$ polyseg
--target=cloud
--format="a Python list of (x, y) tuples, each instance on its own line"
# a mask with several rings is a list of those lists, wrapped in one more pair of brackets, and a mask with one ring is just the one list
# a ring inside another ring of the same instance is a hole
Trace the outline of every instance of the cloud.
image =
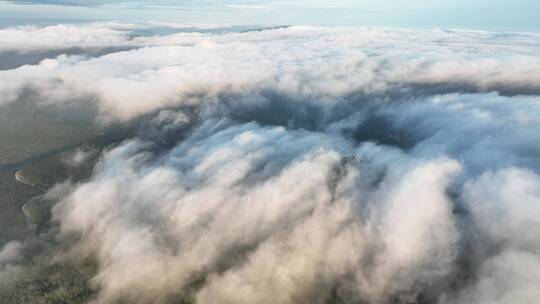
[[(65, 40), (61, 45), (73, 45), (111, 47), (137, 46), (143, 48), (91, 58), (76, 56), (63, 56), (44, 60), (38, 65), (26, 66), (0, 73), (2, 102), (13, 101), (23, 88), (30, 88), (39, 92), (50, 102), (64, 102), (76, 96), (96, 97), (103, 115), (125, 120), (168, 105), (181, 105), (199, 103), (203, 100), (214, 100), (222, 93), (257, 94), (262, 91), (274, 91), (330, 104), (341, 98), (353, 95), (407, 95), (497, 91), (506, 95), (539, 93), (538, 80), (540, 73), (540, 63), (535, 55), (536, 45), (528, 46), (529, 34), (509, 38), (483, 32), (455, 32), (372, 29), (335, 29), (296, 27), (258, 32), (215, 34), (181, 33), (163, 36), (129, 38), (129, 32), (109, 28), (105, 25), (75, 26), (60, 25), (56, 27), (17, 29), (5, 29), (14, 37), (6, 44), (8, 49), (42, 49), (56, 45), (60, 36)], [(29, 39), (33, 34), (42, 39)], [(492, 51), (497, 51), (497, 56), (489, 56)], [(418, 38), (422, 43), (411, 43)]]
[[(143, 302), (167, 297), (185, 289), (184, 297), (192, 294), (201, 303), (223, 298), (223, 303), (243, 301), (247, 303), (260, 302), (274, 294), (280, 294), (275, 303), (288, 303), (294, 298), (323, 300), (330, 297), (333, 288), (338, 287), (360, 298), (378, 301), (385, 299), (395, 291), (407, 291), (414, 285), (439, 279), (450, 271), (458, 236), (451, 214), (451, 203), (443, 191), (460, 166), (456, 162), (443, 159), (411, 166), (411, 170), (396, 172), (388, 185), (373, 194), (373, 202), (363, 201), (361, 192), (356, 194), (362, 167), (354, 160), (344, 163), (341, 151), (349, 149), (348, 143), (320, 134), (303, 131), (289, 132), (281, 127), (262, 127), (252, 124), (239, 126), (229, 125), (210, 121), (160, 159), (148, 162), (144, 150), (148, 143), (131, 142), (108, 153), (91, 181), (76, 188), (56, 209), (56, 217), (62, 220), (64, 232), (76, 231), (84, 234), (85, 246), (93, 248), (102, 259), (102, 270), (96, 278), (103, 285), (102, 302), (110, 302), (120, 296)], [(209, 282), (198, 290), (190, 291), (198, 278)], [(133, 264), (139, 265), (135, 276), (129, 271), (119, 271)], [(418, 206), (408, 209), (413, 196)], [(349, 286), (339, 286), (345, 276)]]
[[(133, 123), (137, 134), (104, 151), (90, 178), (57, 186), (47, 196), (58, 201), (53, 211), (63, 236), (75, 234), (80, 238), (74, 250), (99, 261), (93, 281), (100, 289), (96, 302), (165, 303), (183, 301), (195, 303), (509, 303), (534, 303), (537, 298), (535, 271), (539, 264), (540, 135), (539, 63), (534, 33), (501, 33), (462, 31), (293, 27), (242, 32), (184, 33), (135, 37), (127, 25), (92, 24), (57, 27), (10, 29), (22, 42), (12, 43), (10, 51), (49, 49), (48, 39), (68, 29), (74, 33), (65, 44), (116, 47), (129, 45), (137, 48), (95, 56), (61, 56), (0, 72), (0, 94), (3, 103), (25, 101), (44, 107), (78, 106), (82, 102), (97, 107), (96, 123)], [(23, 37), (23, 31), (48, 38), (34, 43)], [(77, 35), (98, 30), (106, 34), (87, 39)]]
[(487, 252), (478, 253), (474, 258), (478, 261), (484, 259), (479, 268), (477, 282), (463, 291), (458, 298), (457, 303), (506, 303), (510, 302), (533, 303), (540, 294), (534, 282), (539, 279), (538, 275), (540, 267), (539, 244), (540, 237), (537, 227), (540, 223), (538, 216), (540, 209), (540, 176), (528, 170), (512, 168), (483, 174), (479, 179), (466, 184), (463, 194), (464, 199), (478, 227), (480, 235), (479, 243), (486, 243), (483, 248), (492, 248)]
[(1, 51), (20, 51), (25, 52), (36, 50), (42, 51), (61, 48), (64, 49), (74, 47), (86, 48), (95, 47), (124, 46), (128, 45), (129, 33), (115, 28), (108, 24), (101, 25), (97, 24), (90, 26), (80, 26), (59, 24), (54, 26), (40, 27), (31, 25), (5, 28), (0, 30)]
[(19, 252), (22, 246), (19, 242), (13, 241), (8, 243), (0, 250), (0, 263), (10, 262), (18, 259), (19, 257)]
[(0, 288), (4, 288), (4, 287), (13, 277), (19, 273), (21, 267), (15, 264), (17, 261), (21, 260), (21, 251), (23, 246), (20, 242), (16, 241), (10, 241), (1, 248), (0, 253)]

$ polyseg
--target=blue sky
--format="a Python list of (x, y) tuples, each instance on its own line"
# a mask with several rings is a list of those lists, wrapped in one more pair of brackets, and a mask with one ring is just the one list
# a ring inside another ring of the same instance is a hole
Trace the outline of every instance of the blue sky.
[(12, 24), (104, 20), (143, 21), (168, 21), (194, 23), (275, 24), (273, 25), (290, 24), (359, 26), (384, 26), (422, 28), (461, 28), (507, 30), (540, 30), (540, 1), (536, 0), (358, 0), (288, 0), (275, 1), (269, 0), (192, 0), (182, 1), (160, 0), (155, 1), (139, 0), (92, 0), (88, 1), (78, 0), (18, 0), (16, 1), (0, 1), (0, 25)]

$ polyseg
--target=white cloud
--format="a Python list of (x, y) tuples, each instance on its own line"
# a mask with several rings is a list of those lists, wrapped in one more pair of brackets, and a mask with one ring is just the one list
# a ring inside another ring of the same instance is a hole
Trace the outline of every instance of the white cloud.
[[(14, 100), (21, 89), (27, 87), (33, 88), (43, 95), (45, 102), (62, 102), (78, 96), (97, 96), (103, 116), (128, 119), (167, 105), (190, 104), (211, 100), (223, 93), (251, 94), (266, 90), (271, 90), (327, 103), (350, 94), (383, 94), (390, 90), (406, 93), (409, 89), (439, 90), (443, 93), (455, 90), (473, 91), (497, 89), (508, 95), (520, 92), (538, 92), (538, 79), (540, 75), (540, 62), (535, 54), (539, 46), (525, 42), (535, 34), (498, 39), (496, 34), (480, 32), (454, 32), (393, 30), (373, 28), (357, 29), (336, 29), (297, 27), (256, 32), (220, 34), (181, 33), (164, 36), (129, 38), (128, 32), (108, 28), (104, 25), (76, 26), (61, 26), (25, 29), (23, 33), (13, 28), (11, 48), (47, 48), (59, 44), (56, 35), (64, 37), (60, 45), (101, 46), (147, 46), (136, 50), (113, 53), (97, 58), (66, 56), (45, 60), (38, 65), (0, 72), (2, 103)], [(489, 55), (495, 51), (497, 56)]]
[(128, 45), (129, 33), (112, 28), (108, 25), (98, 26), (99, 25), (85, 26), (68, 25), (61, 24), (53, 26), (41, 27), (30, 25), (0, 29), (0, 51), (19, 51), (26, 52), (34, 50), (44, 50), (62, 48), (79, 47), (84, 48)]
[(10, 242), (8, 242), (0, 251), (0, 264), (8, 262), (12, 262), (18, 259), (19, 257), (19, 252), (22, 246), (21, 243), (14, 241)]
[[(294, 27), (243, 33), (178, 33), (170, 35), (132, 38), (121, 25), (73, 26), (72, 44), (83, 47), (135, 45), (139, 48), (92, 58), (65, 55), (0, 73), (0, 102), (17, 102), (23, 90), (34, 90), (38, 106), (61, 105), (77, 100), (98, 106), (100, 120), (124, 121), (141, 118), (139, 135), (104, 153), (91, 178), (79, 184), (62, 184), (54, 214), (65, 232), (80, 233), (82, 251), (97, 257), (100, 269), (94, 279), (101, 289), (98, 300), (106, 304), (119, 299), (134, 303), (165, 302), (184, 298), (199, 303), (269, 303), (327, 303), (330, 299), (351, 302), (411, 302), (418, 298), (440, 303), (533, 303), (537, 296), (534, 286), (537, 276), (525, 270), (538, 268), (540, 173), (539, 96), (540, 61), (537, 34), (461, 31)], [(66, 28), (26, 28), (33, 35), (45, 37), (42, 44), (30, 42), (21, 34), (11, 50), (48, 49), (48, 40)], [(108, 34), (89, 39), (76, 34), (97, 30)]]

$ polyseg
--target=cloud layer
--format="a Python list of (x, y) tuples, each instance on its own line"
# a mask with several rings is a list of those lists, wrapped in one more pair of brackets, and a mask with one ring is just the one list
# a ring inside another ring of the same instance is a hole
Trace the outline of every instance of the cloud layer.
[[(63, 55), (0, 73), (0, 103), (18, 102), (27, 97), (37, 106), (76, 107), (86, 104), (96, 108), (96, 123), (138, 122), (138, 135), (104, 152), (89, 181), (60, 184), (48, 195), (58, 200), (53, 216), (61, 225), (61, 235), (78, 234), (81, 240), (73, 250), (98, 259), (100, 268), (92, 281), (101, 288), (95, 303), (170, 303), (182, 301), (201, 303), (533, 303), (539, 298), (537, 286), (540, 263), (540, 134), (540, 73), (539, 42), (537, 34), (369, 28), (325, 28), (297, 27), (230, 33), (182, 33), (145, 37), (132, 35), (129, 24), (14, 28), (5, 30), (22, 41), (6, 46), (4, 50), (24, 52), (54, 48), (53, 38), (68, 29), (72, 33), (63, 45), (86, 47), (134, 47), (97, 57)], [(25, 40), (33, 34), (44, 39)]]

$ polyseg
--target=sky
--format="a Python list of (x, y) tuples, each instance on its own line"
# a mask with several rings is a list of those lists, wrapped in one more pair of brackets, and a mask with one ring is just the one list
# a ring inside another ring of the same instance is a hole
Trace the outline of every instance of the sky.
[(139, 21), (156, 21), (190, 23), (299, 25), (348, 26), (378, 26), (420, 28), (445, 28), (540, 31), (540, 19), (537, 14), (540, 10), (540, 1), (534, 0), (410, 0), (406, 1), (394, 0), (338, 0), (334, 1), (324, 0), (283, 0), (279, 1), (265, 0), (218, 0), (180, 1), (160, 0), (156, 1), (138, 0), (89, 0), (18, 0), (14, 1), (0, 1), (0, 26), (28, 24), (44, 24), (68, 22), (80, 22), (102, 20)]

